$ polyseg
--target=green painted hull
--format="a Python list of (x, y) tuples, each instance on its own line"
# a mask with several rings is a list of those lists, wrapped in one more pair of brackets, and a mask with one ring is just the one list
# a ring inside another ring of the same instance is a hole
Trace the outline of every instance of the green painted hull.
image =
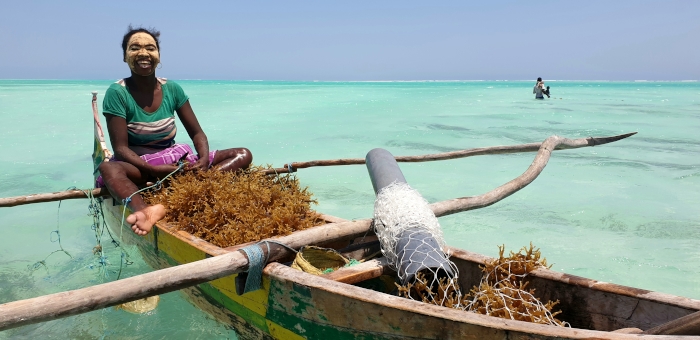
[[(269, 263), (263, 272), (263, 289), (237, 296), (235, 275), (215, 280), (184, 291), (194, 304), (235, 328), (241, 339), (525, 339), (638, 339), (637, 335), (609, 332), (616, 329), (633, 327), (646, 329), (700, 310), (700, 301), (600, 282), (545, 270), (537, 270), (529, 283), (548, 300), (560, 300), (561, 319), (568, 321), (576, 328), (563, 328), (502, 319), (426, 304), (308, 274), (279, 263)], [(135, 242), (154, 269), (191, 262), (231, 251), (213, 246), (186, 233), (162, 225), (144, 238), (131, 233), (127, 241)], [(452, 248), (454, 261), (460, 271), (460, 285), (466, 288), (476, 284), (480, 276), (479, 266), (488, 257)], [(104, 208), (109, 225), (119, 225), (122, 208), (113, 205), (108, 198)], [(689, 339), (675, 336), (645, 336), (644, 339)]]
[[(375, 331), (364, 331), (341, 325), (333, 325), (326, 321), (338, 316), (328, 315), (315, 307), (316, 302), (309, 287), (267, 275), (263, 276), (263, 289), (240, 296), (236, 294), (236, 274), (183, 290), (189, 299), (200, 308), (233, 327), (242, 339), (256, 339), (260, 338), (279, 339), (399, 339), (406, 338), (406, 334), (385, 334)], [(200, 260), (217, 253), (210, 254), (180, 238), (184, 233), (174, 233), (161, 227), (144, 237), (125, 232), (125, 241), (137, 245), (147, 263), (155, 269), (159, 269)], [(118, 229), (121, 223), (122, 206), (114, 204), (112, 198), (104, 200), (103, 207), (107, 224), (114, 230)], [(308, 317), (309, 311), (317, 311), (312, 319)]]

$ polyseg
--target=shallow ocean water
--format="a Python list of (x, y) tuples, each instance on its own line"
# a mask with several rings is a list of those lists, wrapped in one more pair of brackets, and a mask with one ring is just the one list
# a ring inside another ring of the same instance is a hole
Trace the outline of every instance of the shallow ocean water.
[[(696, 82), (608, 82), (550, 81), (552, 99), (533, 100), (532, 82), (514, 81), (418, 82), (288, 82), (178, 81), (185, 90), (213, 149), (246, 146), (254, 153), (254, 163), (280, 166), (287, 162), (342, 158), (362, 158), (371, 148), (382, 147), (397, 155), (428, 154), (477, 147), (539, 142), (554, 134), (570, 138), (613, 135), (635, 131), (639, 134), (608, 145), (554, 152), (544, 172), (529, 186), (490, 207), (439, 218), (448, 244), (492, 256), (498, 255), (498, 244), (515, 251), (533, 242), (556, 270), (599, 280), (700, 299), (700, 136), (700, 85)], [(3, 120), (0, 137), (0, 197), (65, 190), (70, 187), (89, 188), (91, 184), (92, 129), (90, 91), (99, 91), (99, 102), (111, 81), (0, 80), (0, 116)], [(120, 261), (119, 252), (107, 251), (110, 270), (105, 278), (92, 251), (95, 241), (87, 200), (55, 202), (0, 209), (0, 226), (5, 234), (0, 240), (0, 303), (80, 288), (115, 279)], [(234, 338), (236, 333), (191, 305), (180, 292), (162, 294), (159, 308), (145, 315), (135, 315), (113, 308), (1, 332), (0, 338), (189, 338)], [(430, 202), (483, 194), (521, 174), (532, 163), (535, 153), (483, 156), (436, 162), (399, 164), (408, 182)], [(317, 211), (349, 219), (371, 217), (374, 194), (364, 165), (302, 169), (296, 174), (318, 200)], [(126, 277), (151, 271), (135, 249), (128, 250), (134, 264), (123, 268), (121, 276)], [(177, 141), (190, 142), (183, 127)], [(72, 257), (60, 252), (57, 234), (60, 230), (60, 244)], [(45, 266), (30, 270), (35, 263), (45, 259)]]

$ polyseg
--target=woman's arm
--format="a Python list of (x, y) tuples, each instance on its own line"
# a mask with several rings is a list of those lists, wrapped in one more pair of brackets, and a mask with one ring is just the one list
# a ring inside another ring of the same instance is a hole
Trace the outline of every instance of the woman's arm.
[(209, 146), (207, 137), (201, 128), (188, 100), (178, 109), (176, 111), (188, 134), (193, 142), (195, 149), (198, 153), (199, 159), (196, 163), (191, 165), (188, 169), (207, 169), (209, 164)]
[(128, 146), (128, 133), (126, 121), (124, 118), (116, 116), (107, 113), (105, 116), (109, 135), (112, 147), (115, 153), (116, 159), (118, 160), (127, 162), (135, 166), (143, 173), (150, 174), (150, 165), (142, 159), (133, 151)]

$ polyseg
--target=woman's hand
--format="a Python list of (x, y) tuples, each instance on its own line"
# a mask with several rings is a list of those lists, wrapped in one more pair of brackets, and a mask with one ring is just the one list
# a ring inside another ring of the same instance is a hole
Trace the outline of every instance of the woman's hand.
[(186, 170), (190, 171), (194, 171), (207, 170), (209, 167), (209, 156), (210, 155), (207, 154), (200, 156), (198, 160), (194, 163), (191, 163), (187, 165)]
[(187, 101), (177, 110), (176, 110), (183, 125), (187, 131), (194, 145), (196, 151), (199, 157), (197, 162), (189, 164), (186, 169), (190, 171), (208, 170), (209, 166), (209, 147), (207, 138), (205, 134), (202, 130), (194, 113), (190, 105), (189, 101)]
[(156, 178), (159, 179), (163, 179), (169, 174), (173, 172), (178, 169), (178, 166), (174, 164), (170, 164), (172, 165), (163, 165), (151, 166), (149, 170), (151, 176)]

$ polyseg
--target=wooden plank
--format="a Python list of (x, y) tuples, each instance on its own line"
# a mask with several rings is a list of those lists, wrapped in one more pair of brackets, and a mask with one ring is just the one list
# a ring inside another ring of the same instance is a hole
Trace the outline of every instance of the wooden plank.
[(352, 284), (378, 277), (386, 273), (390, 272), (388, 260), (384, 257), (364, 262), (360, 264), (348, 267), (341, 268), (333, 272), (320, 276), (326, 279), (349, 284)]

